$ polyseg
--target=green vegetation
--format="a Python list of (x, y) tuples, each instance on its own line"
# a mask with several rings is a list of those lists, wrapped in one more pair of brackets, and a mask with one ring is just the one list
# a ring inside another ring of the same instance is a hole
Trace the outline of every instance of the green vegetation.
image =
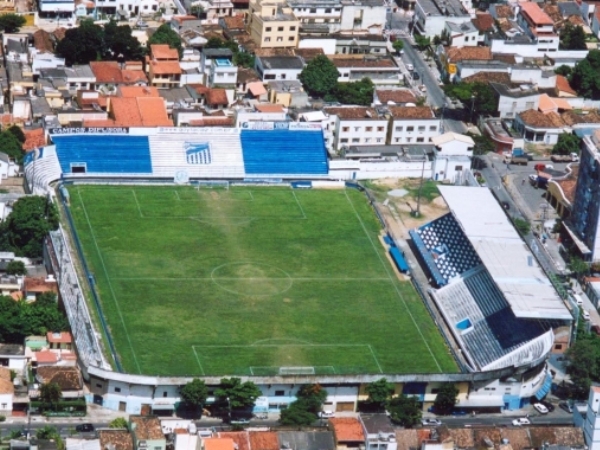
[(467, 132), (466, 135), (470, 136), (473, 140), (475, 144), (473, 152), (474, 155), (484, 155), (495, 150), (495, 146), (494, 143), (490, 137), (484, 134), (478, 134)]
[(24, 263), (21, 261), (17, 260), (13, 260), (8, 263), (6, 267), (6, 273), (9, 275), (25, 275), (27, 274), (27, 270)]
[(420, 51), (422, 51), (429, 47), (431, 44), (431, 40), (429, 37), (420, 35), (415, 33), (414, 38), (416, 45)]
[(57, 383), (43, 383), (40, 388), (40, 400), (45, 403), (51, 406), (49, 407), (56, 408), (62, 398), (62, 391), (60, 387)]
[(26, 21), (25, 17), (17, 14), (10, 13), (0, 15), (0, 31), (4, 33), (14, 33), (18, 32), (21, 27), (25, 25)]
[(454, 384), (450, 383), (444, 383), (440, 387), (435, 399), (434, 404), (434, 410), (436, 414), (447, 415), (451, 413), (455, 406), (457, 402), (457, 397), (459, 393), (458, 388)]
[(566, 76), (564, 77), (568, 77), (571, 75), (572, 71), (572, 67), (565, 65), (561, 65), (555, 69), (554, 72), (559, 75)]
[(187, 407), (198, 411), (202, 409), (208, 396), (208, 390), (203, 380), (196, 378), (180, 388), (179, 391), (182, 401), (185, 405)]
[(576, 153), (579, 154), (580, 150), (581, 138), (574, 134), (566, 133), (561, 133), (558, 138), (557, 142), (552, 149), (552, 153), (558, 155), (568, 155), (572, 153)]
[(233, 54), (233, 63), (238, 66), (244, 67), (253, 68), (255, 64), (255, 56), (249, 52), (240, 50), (240, 46), (235, 42), (231, 40), (227, 40), (221, 39), (217, 37), (211, 37), (207, 43), (206, 48), (227, 48), (231, 50)]
[(24, 156), (24, 153), (22, 147), (22, 142), (25, 142), (19, 140), (14, 131), (10, 131), (18, 127), (12, 127), (4, 131), (0, 132), (0, 151), (6, 154), (18, 164), (22, 164)]
[(567, 373), (571, 376), (572, 385), (571, 394), (574, 398), (583, 400), (588, 397), (591, 384), (600, 382), (600, 338), (593, 333), (587, 333), (585, 322), (580, 316), (577, 329), (577, 336), (575, 344), (567, 351), (566, 355)]
[(396, 54), (400, 54), (404, 47), (404, 43), (401, 39), (397, 38), (392, 44), (393, 49), (398, 53)]
[(379, 411), (383, 411), (388, 401), (391, 400), (395, 390), (394, 388), (394, 384), (389, 382), (384, 378), (380, 379), (380, 380), (370, 383), (366, 386), (365, 390), (368, 396), (368, 400), (371, 405)]
[[(421, 201), (430, 202), (436, 198), (440, 195), (439, 191), (437, 187), (437, 182), (431, 180), (427, 180), (423, 182), (420, 193)], [(415, 184), (406, 187), (412, 197), (416, 200), (419, 195), (419, 184)]]
[(596, 99), (594, 100), (600, 99), (600, 77), (598, 77), (598, 73), (600, 73), (600, 50), (595, 49), (589, 51), (587, 56), (574, 67), (569, 80), (571, 85), (576, 91), (578, 95), (587, 98)]
[(148, 48), (154, 44), (164, 44), (169, 45), (170, 48), (177, 49), (179, 53), (180, 59), (183, 54), (183, 48), (182, 44), (181, 39), (178, 33), (173, 30), (169, 24), (162, 24), (149, 39), (147, 43)]
[(128, 422), (125, 418), (121, 417), (118, 417), (114, 419), (109, 423), (109, 428), (124, 429), (128, 429)]
[(316, 383), (312, 385), (305, 385), (301, 387), (296, 395), (297, 399), (289, 405), (289, 407), (281, 412), (280, 424), (284, 425), (303, 426), (308, 426), (314, 423), (318, 419), (318, 415), (321, 410), (323, 404), (327, 398), (328, 392)]
[(498, 102), (491, 87), (488, 84), (480, 82), (470, 83), (461, 82), (456, 84), (451, 84), (445, 85), (443, 89), (448, 96), (459, 100), (464, 104), (467, 112), (469, 121), (477, 122), (477, 118), (481, 116), (494, 115), (498, 108)]
[(393, 423), (406, 427), (412, 427), (420, 422), (422, 415), (422, 409), (419, 400), (415, 397), (408, 397), (404, 395), (400, 395), (393, 398), (389, 403), (387, 407), (391, 419)]
[(58, 227), (58, 214), (56, 206), (46, 197), (38, 196), (22, 197), (14, 203), (12, 212), (8, 216), (6, 220), (0, 223), (0, 251), (12, 251), (18, 256), (23, 256), (31, 258), (41, 258), (43, 251), (43, 240), (49, 231), (54, 230)]
[(560, 33), (560, 48), (563, 50), (587, 50), (586, 41), (586, 34), (581, 26), (575, 26), (569, 22), (566, 22)]
[(517, 217), (513, 217), (513, 221), (514, 225), (517, 230), (522, 236), (526, 236), (531, 231), (531, 227), (530, 223), (526, 220)]
[(70, 187), (71, 209), (77, 230), (100, 294), (102, 307), (125, 369), (129, 372), (166, 375), (277, 375), (279, 367), (310, 366), (317, 374), (348, 373), (456, 373), (456, 365), (438, 330), (410, 282), (397, 279), (377, 238), (381, 228), (363, 194), (354, 190), (292, 190), (288, 188), (242, 188), (199, 190), (189, 187), (137, 187), (74, 186)]
[(221, 379), (219, 388), (215, 391), (215, 395), (221, 403), (227, 402), (228, 407), (232, 410), (240, 410), (253, 407), (255, 401), (261, 394), (260, 389), (251, 381), (242, 382), (240, 378), (234, 378), (225, 378)]

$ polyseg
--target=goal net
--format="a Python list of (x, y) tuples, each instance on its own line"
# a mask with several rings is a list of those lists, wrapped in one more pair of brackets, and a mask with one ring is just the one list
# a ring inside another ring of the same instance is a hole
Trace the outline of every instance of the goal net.
[(279, 367), (279, 375), (315, 375), (315, 368), (312, 366), (300, 366), (298, 367)]
[(204, 180), (195, 182), (197, 190), (206, 189), (224, 189), (228, 190), (230, 185), (229, 181), (223, 180)]

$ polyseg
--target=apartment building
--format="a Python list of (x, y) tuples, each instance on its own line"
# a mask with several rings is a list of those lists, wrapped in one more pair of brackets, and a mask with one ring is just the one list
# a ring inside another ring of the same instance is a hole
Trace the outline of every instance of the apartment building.
[(451, 21), (457, 25), (471, 21), (471, 17), (464, 5), (458, 0), (417, 0), (414, 11), (413, 20), (413, 24), (420, 34), (432, 38), (437, 35), (440, 35), (444, 29), (447, 21)]
[(283, 48), (290, 47), (295, 48), (298, 43), (298, 38), (300, 22), (292, 13), (292, 9), (288, 7), (280, 0), (251, 0), (249, 7), (250, 11), (248, 17), (247, 28), (252, 39), (262, 48)]
[(429, 106), (421, 106), (403, 107), (395, 106), (388, 108), (390, 120), (388, 144), (393, 145), (401, 144), (430, 143), (434, 137), (439, 136), (441, 123), (440, 119), (435, 117), (435, 114)]
[(349, 146), (370, 145), (384, 145), (386, 141), (389, 119), (376, 108), (348, 106), (346, 107), (335, 107), (325, 108), (324, 111), (328, 118), (324, 124), (324, 130), (326, 145), (329, 151), (336, 151)]
[(524, 2), (515, 7), (517, 14), (517, 22), (538, 45), (538, 51), (541, 53), (558, 51), (559, 43), (559, 38), (554, 29), (554, 21), (540, 7), (537, 3), (531, 2)]
[(341, 0), (288, 0), (287, 4), (291, 8), (294, 15), (300, 22), (301, 31), (303, 32), (316, 33), (314, 32), (330, 33), (339, 31), (341, 27), (342, 8), (342, 4)]

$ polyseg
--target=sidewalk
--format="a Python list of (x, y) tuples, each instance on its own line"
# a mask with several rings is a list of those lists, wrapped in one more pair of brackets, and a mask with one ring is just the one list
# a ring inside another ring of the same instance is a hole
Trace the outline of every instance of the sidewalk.
[(108, 423), (116, 418), (121, 417), (128, 420), (129, 414), (123, 412), (113, 411), (94, 404), (87, 404), (87, 415), (84, 417), (55, 417), (49, 418), (39, 415), (31, 415), (29, 419), (27, 416), (12, 417), (14, 416), (7, 417), (5, 424), (21, 424), (26, 425), (29, 421), (33, 424), (47, 424), (52, 425), (53, 423), (66, 424), (93, 423)]

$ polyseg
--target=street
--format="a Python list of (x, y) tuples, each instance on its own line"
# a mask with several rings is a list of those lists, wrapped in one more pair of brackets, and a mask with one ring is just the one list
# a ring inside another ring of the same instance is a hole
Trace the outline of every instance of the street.
[(402, 58), (405, 63), (411, 63), (414, 67), (414, 72), (418, 73), (422, 83), (426, 86), (428, 103), (434, 108), (441, 108), (447, 100), (445, 94), (438, 84), (438, 80), (436, 80), (427, 64), (423, 59), (420, 54), (413, 46), (411, 42), (408, 38), (401, 38), (404, 43), (404, 53)]

